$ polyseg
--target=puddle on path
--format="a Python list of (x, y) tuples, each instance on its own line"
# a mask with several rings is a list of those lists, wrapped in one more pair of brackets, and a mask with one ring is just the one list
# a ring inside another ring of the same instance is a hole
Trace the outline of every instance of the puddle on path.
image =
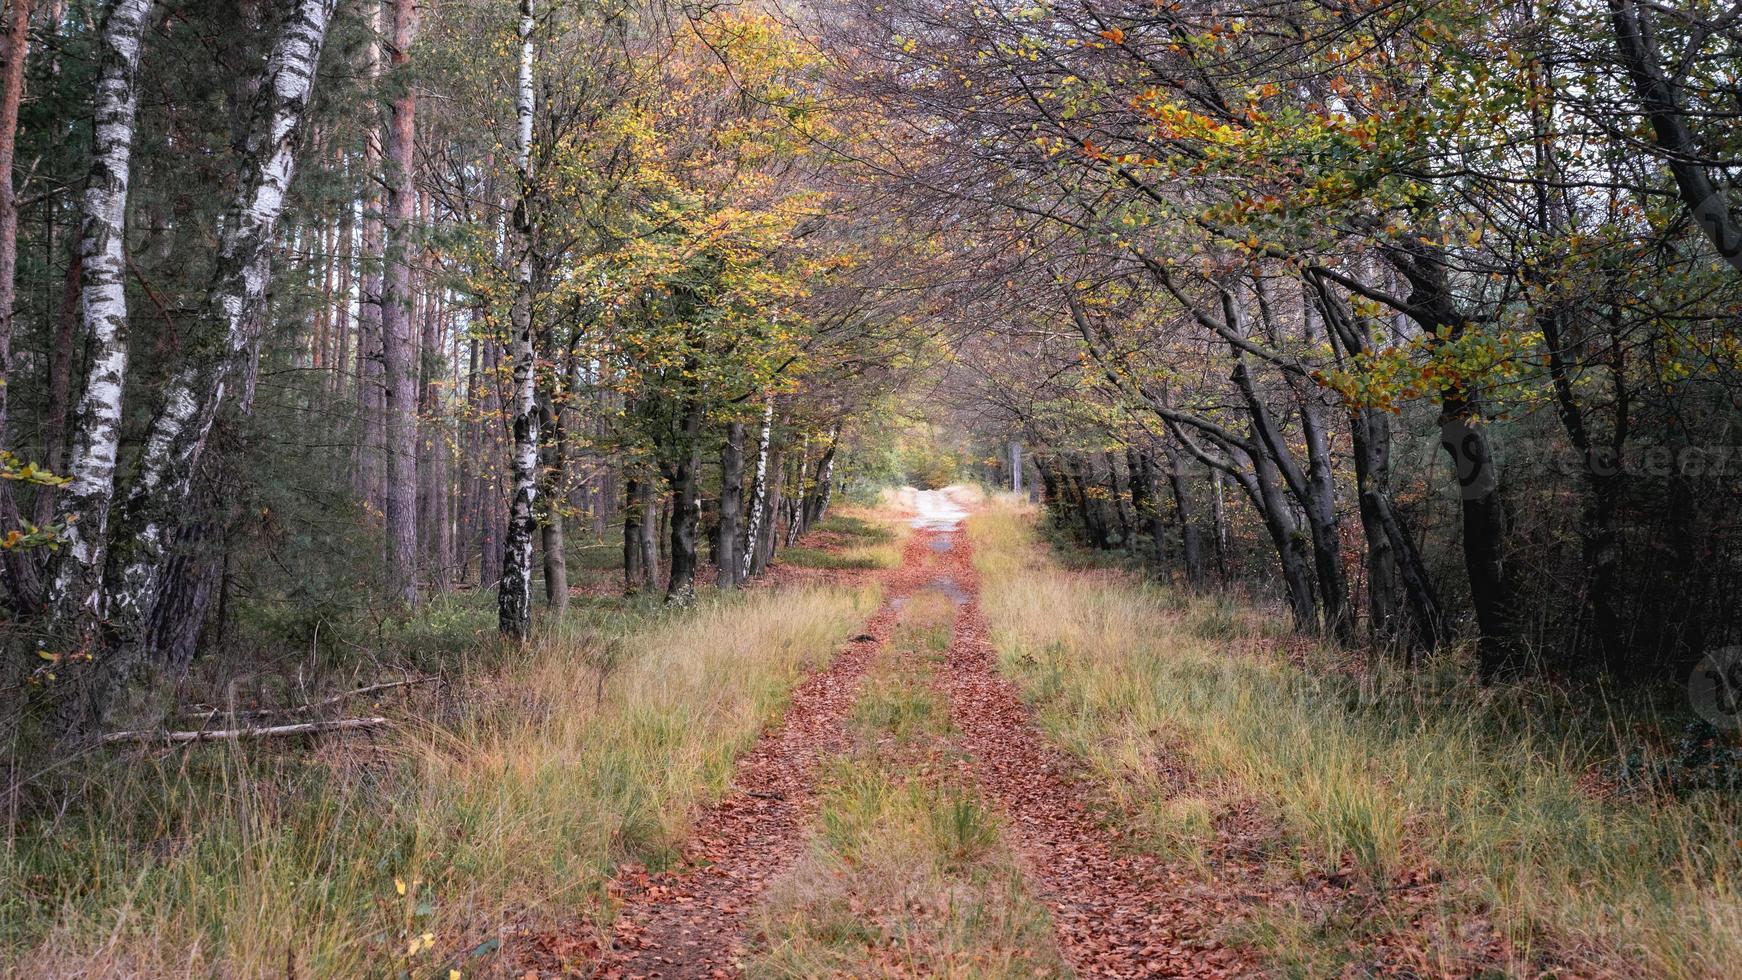
[(951, 599), (953, 603), (959, 607), (967, 604), (969, 596), (966, 590), (950, 575), (941, 575), (925, 586), (926, 589), (939, 592)]

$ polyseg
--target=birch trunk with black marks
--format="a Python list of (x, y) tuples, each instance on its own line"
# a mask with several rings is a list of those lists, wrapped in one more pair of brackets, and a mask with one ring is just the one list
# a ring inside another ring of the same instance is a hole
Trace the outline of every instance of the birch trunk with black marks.
[(738, 576), (738, 582), (747, 582), (760, 568), (758, 557), (761, 553), (761, 543), (767, 527), (767, 500), (769, 492), (769, 467), (774, 414), (773, 398), (765, 398), (763, 412), (758, 437), (751, 492), (747, 509), (747, 527), (745, 532)]
[(413, 181), (416, 98), (415, 89), (405, 74), (420, 15), (418, 0), (393, 0), (390, 61), (400, 77), (394, 80), (399, 89), (390, 103), (383, 149), (386, 169), (385, 264), (380, 311), (384, 384), (384, 424), (386, 480), (382, 495), (387, 547), (387, 579), (391, 596), (408, 607), (416, 607), (420, 594), (417, 498), (418, 479), (417, 372), (414, 357), (412, 265), (416, 193)]
[(148, 428), (136, 473), (112, 527), (100, 610), (113, 637), (108, 654), (84, 669), (72, 697), (78, 706), (57, 708), (57, 719), (66, 731), (80, 731), (100, 722), (110, 692), (131, 675), (148, 653), (146, 622), (153, 612), (171, 546), (181, 532), (211, 430), (233, 385), (249, 401), (276, 228), (296, 169), (296, 156), (327, 30), (338, 0), (300, 0), (285, 17), (249, 115), (237, 195), (223, 217), (211, 284), (206, 295), (202, 321), (213, 342), (179, 366), (166, 382), (159, 407)]
[(98, 31), (97, 76), (93, 106), (94, 137), (91, 167), (83, 200), (80, 232), (81, 322), (92, 357), (78, 408), (79, 425), (74, 435), (64, 509), (70, 520), (49, 596), (56, 622), (76, 633), (87, 634), (97, 621), (110, 509), (113, 501), (128, 351), (125, 246), (125, 221), (137, 103), (137, 72), (151, 0), (113, 0)]
[(512, 405), (512, 495), (503, 550), (502, 573), (498, 590), (499, 629), (504, 636), (523, 640), (531, 630), (531, 584), (539, 438), (539, 421), (535, 402), (536, 372), (533, 325), (534, 274), (532, 222), (532, 144), (535, 92), (534, 87), (533, 0), (520, 0), (520, 45), (517, 112), (517, 161), (520, 188), (513, 219), (519, 254), (516, 295), (512, 315), (513, 400)]

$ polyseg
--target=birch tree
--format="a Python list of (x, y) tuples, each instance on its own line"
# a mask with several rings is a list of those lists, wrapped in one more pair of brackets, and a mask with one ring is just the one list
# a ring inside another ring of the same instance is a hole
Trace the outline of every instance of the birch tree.
[(532, 207), (533, 179), (532, 141), (535, 106), (534, 69), (534, 0), (520, 0), (519, 51), (516, 146), (519, 193), (513, 217), (518, 257), (515, 298), (511, 315), (512, 397), (512, 495), (503, 552), (503, 569), (498, 588), (498, 628), (503, 635), (522, 641), (529, 633), (531, 624), (532, 571), (539, 442), (539, 420), (536, 402), (536, 356), (533, 331), (534, 280)]
[(81, 325), (91, 352), (90, 365), (78, 406), (79, 425), (74, 435), (64, 507), (70, 521), (49, 597), (57, 619), (82, 634), (96, 622), (120, 443), (124, 387), (128, 360), (127, 300), (125, 290), (125, 223), (138, 97), (136, 85), (146, 22), (152, 8), (152, 0), (115, 0), (107, 6), (98, 33), (98, 65), (93, 104), (93, 154), (82, 206), (79, 254), (81, 274)]
[(135, 476), (115, 520), (107, 550), (109, 566), (99, 608), (115, 635), (114, 649), (69, 680), (71, 707), (58, 710), (62, 725), (77, 730), (99, 719), (114, 683), (125, 680), (143, 656), (143, 623), (151, 611), (170, 543), (185, 511), (209, 434), (230, 389), (253, 356), (277, 225), (295, 172), (303, 125), (313, 92), (322, 48), (337, 0), (299, 0), (286, 15), (252, 107), (236, 196), (222, 217), (217, 258), (201, 321), (213, 336), (208, 348), (189, 357), (169, 378), (145, 439)]

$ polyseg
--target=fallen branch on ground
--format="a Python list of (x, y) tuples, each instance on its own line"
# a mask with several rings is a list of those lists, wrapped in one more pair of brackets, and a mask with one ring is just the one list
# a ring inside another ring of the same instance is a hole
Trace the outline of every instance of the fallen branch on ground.
[(265, 708), (230, 711), (208, 705), (193, 705), (178, 716), (193, 719), (209, 719), (217, 717), (260, 718), (305, 713), (334, 705), (353, 698), (437, 680), (436, 674), (421, 677), (375, 684), (338, 694), (315, 702), (281, 708)]
[(188, 743), (235, 738), (256, 738), (366, 730), (390, 725), (389, 719), (382, 717), (368, 717), (249, 728), (178, 731), (133, 731), (109, 733), (100, 739), (101, 744), (132, 742)]

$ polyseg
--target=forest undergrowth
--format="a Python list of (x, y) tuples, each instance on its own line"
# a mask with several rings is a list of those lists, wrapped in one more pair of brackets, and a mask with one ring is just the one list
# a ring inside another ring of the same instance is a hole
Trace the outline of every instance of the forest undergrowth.
[[(609, 919), (613, 906), (604, 886), (619, 863), (631, 861), (655, 868), (674, 858), (695, 805), (722, 792), (734, 759), (779, 715), (792, 688), (855, 631), (880, 601), (873, 581), (808, 581), (801, 556), (777, 587), (704, 596), (688, 610), (589, 594), (580, 585), (569, 612), (520, 652), (479, 640), (463, 610), (440, 605), (386, 633), (428, 641), (414, 648), (422, 666), (439, 669), (441, 684), (375, 707), (395, 723), (382, 733), (278, 742), (223, 741), (184, 747), (144, 745), (107, 747), (44, 774), (15, 797), (0, 858), (0, 974), (19, 977), (268, 976), (489, 975), (507, 939), (551, 924)], [(846, 518), (825, 522), (819, 530), (869, 564), (900, 537), (882, 522)]]
[[(1225, 596), (1196, 597), (1103, 568), (1073, 571), (1039, 541), (1033, 513), (1007, 507), (976, 514), (969, 526), (1001, 667), (1021, 684), (1049, 735), (1082, 761), (1108, 791), (1109, 819), (1128, 824), (1148, 846), (1190, 863), (1219, 826), (1257, 821), (1250, 848), (1264, 857), (1267, 881), (1250, 886), (1273, 897), (1235, 927), (1241, 941), (1263, 947), (1285, 972), (1312, 977), (1402, 967), (1424, 976), (1481, 973), (1701, 977), (1727, 974), (1742, 953), (1742, 906), (1734, 889), (1742, 866), (1735, 799), (1702, 789), (1676, 793), (1624, 779), (1630, 761), (1665, 739), (1662, 722), (1644, 705), (1569, 696), (1546, 683), (1482, 688), (1454, 666), (1416, 671), (1291, 643), (1281, 616)], [(1168, 759), (1181, 759), (1194, 776), (1183, 785)]]

